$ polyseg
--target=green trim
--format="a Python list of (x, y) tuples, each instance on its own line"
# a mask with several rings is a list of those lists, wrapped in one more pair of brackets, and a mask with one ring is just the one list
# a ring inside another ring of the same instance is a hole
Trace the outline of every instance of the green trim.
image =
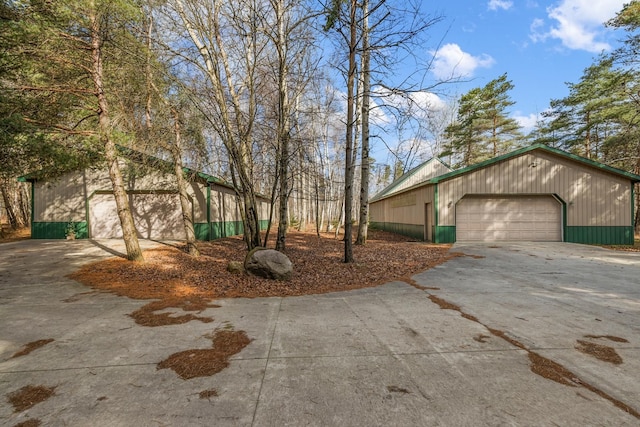
[[(66, 233), (69, 223), (67, 222), (32, 222), (32, 239), (66, 239)], [(85, 239), (89, 238), (88, 233), (88, 225), (86, 221), (79, 222), (72, 222), (73, 226), (76, 231), (76, 239)]]
[(208, 224), (209, 223), (194, 223), (194, 232), (197, 240), (204, 241), (208, 241), (210, 240), (209, 235), (210, 237), (210, 228)]
[(434, 226), (433, 234), (432, 238), (434, 243), (439, 243), (436, 237), (436, 235), (435, 231), (438, 226), (439, 222), (439, 191), (437, 183), (434, 187), (434, 222), (433, 226)]
[(31, 225), (31, 236), (33, 236), (34, 230), (35, 210), (35, 181), (31, 181), (31, 211), (30, 215)]
[(206, 238), (202, 240), (208, 240), (208, 241), (212, 240), (211, 235), (211, 229), (210, 225), (211, 221), (211, 186), (207, 184), (206, 199), (206, 206), (207, 232)]
[(227, 222), (210, 222), (210, 230), (211, 240), (243, 234), (244, 230), (244, 226), (242, 221), (231, 221)]
[(634, 230), (635, 230), (635, 206), (636, 202), (635, 195), (635, 186), (632, 182), (631, 187), (631, 203), (630, 201), (631, 207), (631, 225)]
[(543, 144), (534, 144), (511, 152), (449, 173), (433, 178), (426, 182), (434, 184), (460, 176), (475, 170), (481, 169), (505, 160), (522, 155), (535, 150), (541, 150), (585, 164), (589, 166), (609, 172), (629, 179), (633, 182), (640, 182), (640, 176), (623, 170), (619, 169), (579, 156), (564, 151), (559, 149), (550, 147)]
[(434, 243), (455, 243), (456, 239), (456, 226), (435, 226), (434, 233)]
[(567, 228), (567, 242), (586, 244), (609, 245), (634, 245), (634, 230), (633, 226), (571, 226)]
[(369, 227), (375, 229), (386, 231), (402, 235), (413, 238), (420, 241), (424, 241), (424, 225), (407, 224), (397, 223), (375, 222), (370, 222)]

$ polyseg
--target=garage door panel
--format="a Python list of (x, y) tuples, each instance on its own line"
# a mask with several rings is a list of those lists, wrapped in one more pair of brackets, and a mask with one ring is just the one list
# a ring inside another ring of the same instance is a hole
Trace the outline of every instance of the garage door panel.
[(561, 210), (560, 205), (552, 196), (520, 197), (514, 196), (512, 197), (476, 197), (464, 198), (456, 205), (456, 228), (457, 240), (462, 241), (561, 241)]
[[(184, 239), (185, 235), (178, 194), (160, 194), (146, 193), (144, 194), (133, 194), (129, 195), (134, 222), (139, 238), (150, 239)], [(113, 194), (96, 194), (90, 199), (89, 206), (90, 238), (123, 238), (122, 231)]]

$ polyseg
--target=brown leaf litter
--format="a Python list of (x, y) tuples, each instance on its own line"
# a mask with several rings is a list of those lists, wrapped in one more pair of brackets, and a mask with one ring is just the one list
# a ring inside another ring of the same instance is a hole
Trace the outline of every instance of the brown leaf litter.
[(202, 399), (208, 399), (212, 397), (218, 397), (218, 393), (217, 390), (213, 389), (207, 389), (209, 390), (204, 390), (199, 393), (199, 398)]
[(237, 275), (225, 270), (230, 261), (244, 262), (246, 248), (241, 237), (232, 237), (209, 242), (198, 242), (202, 256), (194, 259), (178, 248), (165, 247), (144, 251), (146, 261), (142, 263), (133, 263), (120, 258), (112, 258), (85, 265), (69, 277), (95, 289), (105, 290), (123, 296), (139, 299), (158, 299), (199, 296), (205, 299), (236, 297), (258, 297), (307, 295), (372, 287), (421, 272), (446, 261), (452, 257), (448, 252), (451, 245), (418, 244), (410, 243), (411, 239), (390, 233), (372, 230), (365, 246), (353, 245), (355, 263), (343, 263), (344, 242), (324, 233), (319, 237), (314, 233), (292, 231), (288, 233), (286, 254), (294, 264), (293, 276), (287, 281), (277, 281), (246, 275)]
[(30, 419), (25, 421), (24, 421), (17, 424), (12, 427), (38, 427), (41, 425), (41, 421), (37, 419)]
[(12, 357), (13, 358), (24, 356), (29, 354), (35, 350), (44, 346), (56, 340), (49, 338), (51, 339), (43, 339), (31, 342), (25, 345), (23, 349), (15, 353)]
[(8, 400), (14, 408), (14, 412), (21, 412), (34, 406), (35, 405), (48, 399), (55, 394), (55, 387), (47, 387), (40, 385), (39, 386), (27, 385), (18, 390), (8, 394)]
[(581, 340), (577, 340), (577, 344), (575, 347), (577, 350), (583, 353), (594, 357), (602, 361), (618, 365), (623, 363), (623, 359), (619, 355), (614, 348), (607, 346), (587, 341)]
[(168, 297), (158, 301), (152, 301), (129, 315), (140, 325), (150, 327), (183, 324), (193, 320), (198, 320), (204, 323), (210, 323), (214, 318), (197, 316), (190, 313), (183, 315), (176, 316), (166, 312), (162, 313), (156, 313), (158, 311), (170, 308), (179, 308), (186, 311), (200, 312), (208, 308), (215, 308), (220, 306), (210, 303), (210, 300), (197, 296), (190, 297), (178, 297), (170, 298)]
[(615, 336), (609, 335), (584, 335), (585, 338), (598, 339), (607, 339), (611, 341), (622, 343), (630, 343), (627, 339)]
[(166, 359), (157, 364), (157, 369), (165, 369), (169, 368), (173, 370), (184, 380), (199, 377), (211, 376), (225, 369), (229, 364), (229, 358), (238, 353), (251, 342), (244, 331), (216, 330), (214, 335), (209, 337), (212, 341), (212, 349), (192, 349), (172, 354)]

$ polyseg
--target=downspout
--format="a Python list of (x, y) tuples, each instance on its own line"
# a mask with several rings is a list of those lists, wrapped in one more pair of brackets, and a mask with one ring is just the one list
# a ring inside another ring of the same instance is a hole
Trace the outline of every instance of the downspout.
[(33, 239), (34, 227), (35, 211), (34, 206), (35, 208), (35, 185), (36, 181), (35, 179), (31, 181), (30, 180), (31, 186), (31, 216), (30, 214), (31, 220), (31, 239)]
[(212, 240), (211, 236), (212, 232), (211, 228), (211, 183), (207, 181), (207, 197), (206, 201), (207, 209), (206, 213), (207, 223), (207, 227), (208, 241)]
[(434, 243), (440, 243), (440, 238), (438, 229), (439, 219), (439, 210), (438, 189), (438, 185), (436, 182), (434, 189), (434, 224), (433, 237)]
[(635, 206), (636, 202), (635, 193), (635, 183), (631, 181), (631, 231), (630, 242), (629, 244), (633, 246), (635, 243), (635, 231), (636, 233), (635, 224)]

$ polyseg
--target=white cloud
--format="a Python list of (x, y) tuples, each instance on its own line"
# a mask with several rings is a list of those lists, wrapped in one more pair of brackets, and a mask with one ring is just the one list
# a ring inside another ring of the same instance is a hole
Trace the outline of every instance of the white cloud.
[(496, 10), (501, 9), (506, 10), (510, 9), (513, 5), (513, 2), (509, 0), (490, 0), (488, 4), (488, 9), (491, 10)]
[(446, 106), (446, 102), (437, 95), (430, 92), (423, 91), (412, 94), (412, 99), (419, 105), (429, 110), (434, 111), (438, 111), (444, 109)]
[(436, 52), (432, 51), (430, 52), (434, 57), (433, 67), (432, 71), (436, 77), (444, 80), (459, 77), (470, 77), (477, 68), (490, 68), (496, 61), (490, 56), (486, 54), (482, 54), (478, 57), (465, 52), (456, 44), (445, 44)]
[(617, 12), (621, 10), (626, 0), (561, 0), (557, 5), (547, 8), (548, 18), (555, 22), (546, 30), (544, 21), (537, 19), (532, 23), (530, 37), (535, 42), (544, 41), (550, 38), (559, 39), (566, 48), (577, 50), (584, 50), (596, 53), (608, 50), (612, 47), (606, 42), (599, 40), (604, 30), (603, 23), (614, 17)]
[(511, 117), (523, 128), (524, 133), (527, 133), (534, 129), (536, 125), (540, 119), (540, 115), (532, 113), (526, 116), (518, 112)]

